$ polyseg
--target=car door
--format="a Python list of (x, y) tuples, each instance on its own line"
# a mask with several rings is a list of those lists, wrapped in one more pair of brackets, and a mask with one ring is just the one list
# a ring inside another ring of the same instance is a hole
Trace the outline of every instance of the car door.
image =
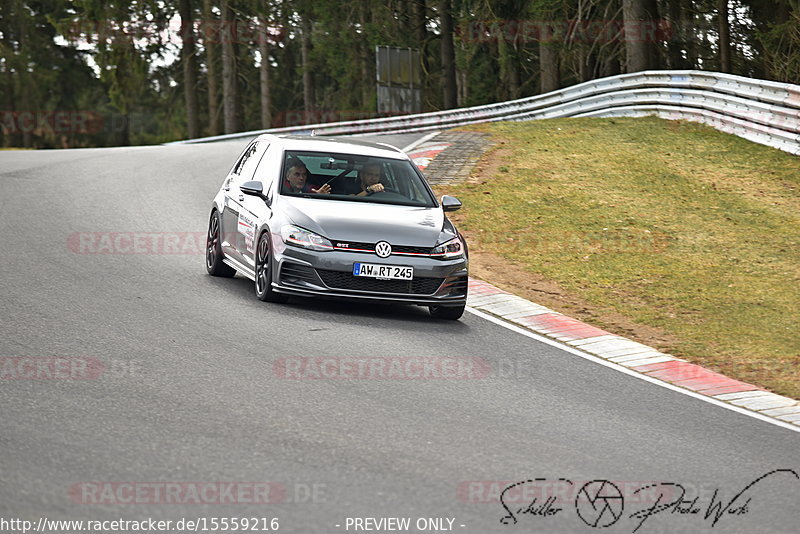
[(223, 233), (222, 245), (225, 255), (239, 263), (251, 267), (244, 259), (243, 251), (253, 247), (252, 241), (255, 230), (255, 221), (243, 207), (246, 195), (241, 192), (240, 187), (244, 182), (251, 180), (260, 160), (268, 146), (266, 142), (254, 141), (244, 152), (232, 170), (225, 184), (225, 206), (223, 212)]
[[(255, 221), (254, 230), (259, 231), (262, 224), (270, 219), (271, 209), (268, 205), (275, 187), (275, 183), (280, 175), (281, 165), (281, 151), (278, 145), (267, 146), (259, 162), (251, 179), (262, 183), (263, 191), (268, 198), (266, 203), (264, 199), (251, 195), (244, 195), (244, 199), (239, 203), (240, 215), (240, 222), (244, 219)], [(255, 244), (251, 241), (240, 251), (243, 259), (243, 263), (252, 269), (255, 269)], [(256, 241), (259, 235), (254, 235)]]

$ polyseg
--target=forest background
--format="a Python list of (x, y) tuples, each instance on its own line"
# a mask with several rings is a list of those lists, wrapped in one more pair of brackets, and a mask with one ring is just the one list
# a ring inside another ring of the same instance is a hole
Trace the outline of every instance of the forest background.
[(793, 83), (800, 82), (800, 0), (351, 0), (346, 2), (331, 0), (180, 0), (172, 3), (159, 0), (6, 0), (0, 4), (0, 147), (54, 148), (150, 144), (255, 129), (377, 117), (375, 47), (379, 45), (419, 49), (423, 112), (497, 102), (539, 94), (596, 78), (651, 69), (698, 69)]

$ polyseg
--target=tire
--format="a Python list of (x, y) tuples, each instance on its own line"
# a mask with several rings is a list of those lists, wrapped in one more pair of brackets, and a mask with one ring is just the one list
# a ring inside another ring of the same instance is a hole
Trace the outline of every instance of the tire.
[(272, 289), (271, 285), (273, 269), (273, 260), (271, 252), (271, 247), (269, 232), (262, 232), (259, 237), (256, 249), (255, 276), (255, 289), (257, 298), (262, 301), (271, 302), (286, 302), (288, 299), (287, 295), (276, 292)]
[(219, 214), (215, 209), (212, 213), (209, 223), (206, 248), (205, 263), (207, 271), (210, 275), (229, 278), (235, 276), (236, 270), (223, 262), (223, 257), (220, 240), (220, 225)]
[(440, 319), (457, 320), (462, 316), (465, 310), (465, 304), (457, 306), (447, 306), (433, 305), (429, 306), (429, 311), (432, 317)]

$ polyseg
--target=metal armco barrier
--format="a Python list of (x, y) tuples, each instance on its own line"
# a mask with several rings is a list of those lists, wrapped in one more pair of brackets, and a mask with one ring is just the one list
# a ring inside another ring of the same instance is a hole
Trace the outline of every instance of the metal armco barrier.
[(688, 70), (684, 71), (648, 71), (621, 75), (590, 81), (545, 94), (506, 102), (444, 111), (403, 116), (309, 125), (244, 132), (182, 141), (176, 143), (196, 143), (249, 138), (264, 133), (331, 135), (347, 135), (414, 132), (446, 128), (491, 121), (514, 121), (569, 117), (599, 117), (655, 115), (669, 119), (683, 119), (705, 123), (720, 130), (800, 156), (800, 86), (712, 72)]

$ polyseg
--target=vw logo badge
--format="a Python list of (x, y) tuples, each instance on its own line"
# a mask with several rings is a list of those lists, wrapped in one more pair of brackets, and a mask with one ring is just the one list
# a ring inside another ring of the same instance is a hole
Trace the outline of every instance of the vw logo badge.
[(376, 244), (375, 249), (376, 254), (381, 258), (385, 258), (391, 255), (392, 249), (390, 244), (385, 241), (381, 241)]

